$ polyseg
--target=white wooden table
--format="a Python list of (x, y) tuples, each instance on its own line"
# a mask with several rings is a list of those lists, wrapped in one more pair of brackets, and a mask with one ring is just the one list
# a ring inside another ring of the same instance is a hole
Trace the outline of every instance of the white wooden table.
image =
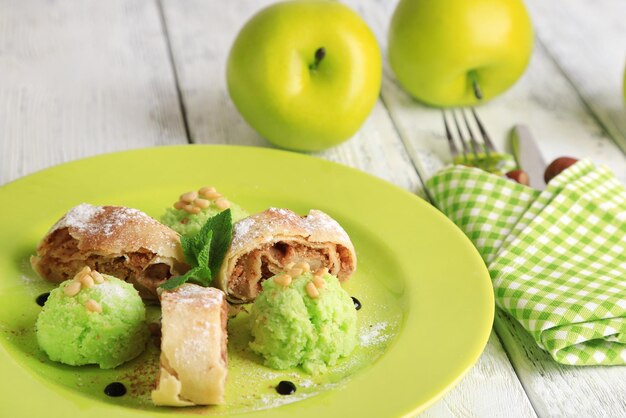
[[(234, 37), (247, 18), (270, 1), (176, 0), (123, 0), (91, 1), (0, 0), (0, 185), (43, 168), (87, 156), (118, 150), (170, 144), (202, 143), (271, 146), (244, 122), (229, 99), (225, 84), (225, 58)], [(621, 90), (626, 58), (626, 2), (618, 0), (551, 2), (540, 0), (526, 0), (536, 28), (537, 41), (530, 67), (519, 83), (501, 97), (479, 109), (498, 147), (505, 148), (506, 133), (514, 123), (526, 122), (538, 138), (546, 161), (564, 155), (587, 157), (611, 167), (622, 181), (626, 182), (626, 112)], [(497, 313), (494, 329), (482, 358), (454, 390), (421, 415), (425, 417), (562, 417), (626, 417), (626, 367), (582, 368), (562, 366), (552, 361), (516, 323)], [(364, 170), (423, 196), (422, 181), (449, 160), (440, 114), (413, 101), (399, 87), (386, 63), (381, 97), (361, 131), (347, 143), (317, 155)], [(386, 30), (395, 1), (346, 1), (367, 20), (385, 50)]]

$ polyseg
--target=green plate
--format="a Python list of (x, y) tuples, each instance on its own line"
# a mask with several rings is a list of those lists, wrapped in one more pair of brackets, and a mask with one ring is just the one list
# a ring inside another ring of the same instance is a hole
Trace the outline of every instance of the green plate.
[[(106, 155), (65, 164), (31, 175), (0, 188), (0, 341), (0, 415), (16, 417), (66, 417), (80, 414), (98, 418), (194, 414), (270, 417), (318, 417), (331, 416), (388, 417), (407, 416), (421, 411), (455, 385), (477, 360), (489, 337), (494, 313), (494, 302), (489, 275), (477, 251), (463, 233), (430, 205), (410, 193), (361, 172), (309, 156), (267, 149), (227, 146), (184, 146), (154, 148)], [(310, 376), (298, 370), (280, 372), (265, 368), (246, 345), (248, 338), (245, 313), (230, 322), (228, 404), (220, 407), (158, 408), (151, 405), (148, 397), (158, 369), (158, 349), (152, 342), (141, 357), (108, 372), (94, 366), (72, 367), (50, 362), (37, 346), (32, 326), (40, 309), (35, 302), (37, 295), (53, 288), (34, 274), (27, 261), (47, 229), (71, 207), (82, 202), (134, 206), (157, 218), (182, 192), (213, 184), (228, 197), (254, 213), (270, 206), (289, 208), (303, 214), (312, 208), (322, 209), (338, 220), (350, 234), (358, 254), (358, 271), (344, 288), (363, 303), (359, 314), (359, 348), (324, 376)], [(102, 389), (112, 381), (122, 381), (128, 388), (127, 395), (117, 398), (106, 397)], [(273, 386), (284, 379), (293, 381), (299, 387), (295, 395), (279, 396)]]

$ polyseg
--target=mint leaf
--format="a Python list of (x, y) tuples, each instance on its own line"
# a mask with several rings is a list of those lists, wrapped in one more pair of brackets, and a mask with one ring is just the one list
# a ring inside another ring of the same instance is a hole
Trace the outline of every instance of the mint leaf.
[(197, 267), (197, 269), (189, 280), (194, 282), (205, 287), (209, 287), (212, 281), (211, 278), (211, 270), (207, 267)]
[(184, 275), (171, 278), (167, 280), (167, 281), (160, 285), (160, 288), (167, 290), (172, 290), (178, 287), (187, 282), (193, 273), (194, 270), (199, 267), (195, 267), (190, 270), (186, 273)]
[(163, 283), (160, 287), (166, 290), (172, 290), (190, 281), (206, 287), (210, 285), (211, 281), (211, 270), (207, 267), (194, 267), (182, 276), (178, 276), (170, 279)]
[(211, 218), (207, 222), (213, 232), (213, 239), (211, 243), (209, 263), (209, 267), (212, 273), (212, 279), (219, 272), (224, 258), (232, 240), (232, 217), (230, 209), (228, 209)]
[(208, 219), (199, 232), (191, 238), (181, 236), (181, 244), (186, 261), (192, 268), (184, 275), (172, 278), (162, 284), (160, 287), (167, 290), (171, 290), (189, 281), (192, 281), (203, 286), (210, 286), (214, 277), (221, 267), (223, 260), (232, 240), (232, 216), (229, 208)]
[(190, 266), (194, 267), (198, 265), (195, 255), (195, 244), (193, 238), (188, 238), (184, 236), (181, 236), (181, 244), (184, 256), (186, 261)]
[(209, 267), (210, 251), (212, 243), (213, 231), (209, 230), (207, 235), (204, 244), (203, 242), (203, 247), (198, 253), (196, 257), (197, 265), (201, 267)]
[(208, 267), (200, 266), (192, 269), (184, 275), (186, 277), (186, 281), (191, 281), (206, 287), (210, 284), (211, 278), (211, 273)]

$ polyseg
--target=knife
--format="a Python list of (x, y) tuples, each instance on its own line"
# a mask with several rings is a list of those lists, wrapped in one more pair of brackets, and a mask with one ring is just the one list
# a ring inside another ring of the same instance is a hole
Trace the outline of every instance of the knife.
[(541, 152), (528, 127), (522, 124), (517, 124), (512, 128), (511, 135), (511, 145), (513, 154), (518, 166), (528, 174), (529, 178), (529, 185), (535, 189), (542, 190), (545, 188), (544, 175), (546, 164)]

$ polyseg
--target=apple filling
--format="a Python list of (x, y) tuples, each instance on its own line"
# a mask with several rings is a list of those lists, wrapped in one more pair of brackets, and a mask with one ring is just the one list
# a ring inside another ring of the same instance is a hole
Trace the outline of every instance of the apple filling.
[(232, 273), (229, 283), (229, 293), (236, 298), (243, 300), (254, 300), (262, 290), (261, 285), (264, 280), (288, 269), (288, 266), (304, 262), (308, 263), (313, 272), (322, 268), (328, 268), (330, 273), (337, 276), (342, 280), (348, 278), (351, 274), (349, 258), (349, 250), (341, 245), (331, 245), (320, 243), (305, 245), (299, 243), (286, 241), (280, 241), (272, 244), (267, 244), (246, 254), (239, 259)]

